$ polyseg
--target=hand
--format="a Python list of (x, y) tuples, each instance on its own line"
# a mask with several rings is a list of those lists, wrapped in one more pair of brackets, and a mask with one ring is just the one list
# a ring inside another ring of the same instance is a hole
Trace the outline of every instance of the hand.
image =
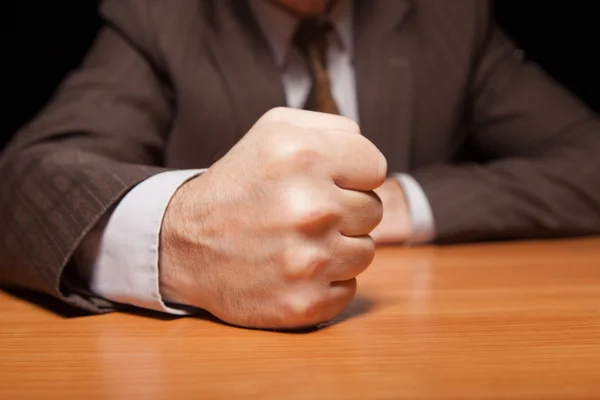
[(399, 182), (395, 179), (387, 179), (381, 187), (374, 190), (381, 200), (383, 205), (383, 217), (380, 223), (370, 234), (377, 244), (396, 244), (401, 243), (407, 240), (411, 233), (412, 225), (409, 211), (404, 192)]
[(160, 243), (161, 292), (168, 300), (205, 309), (223, 321), (236, 325), (259, 328), (296, 328), (312, 326), (332, 319), (344, 309), (354, 296), (356, 289), (356, 277), (368, 267), (374, 255), (374, 243), (369, 234), (382, 218), (381, 200), (371, 191), (383, 184), (387, 167), (386, 160), (373, 144), (361, 135), (355, 123), (343, 117), (298, 110), (279, 108), (267, 112), (234, 147), (205, 173), (182, 186), (175, 194), (165, 214)]

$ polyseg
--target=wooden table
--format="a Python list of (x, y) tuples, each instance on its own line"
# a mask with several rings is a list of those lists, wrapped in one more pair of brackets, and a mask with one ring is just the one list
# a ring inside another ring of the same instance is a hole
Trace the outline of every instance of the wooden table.
[(233, 328), (202, 318), (158, 319), (154, 317), (117, 313), (109, 315), (65, 319), (12, 295), (0, 294), (0, 399), (46, 398), (159, 399), (245, 399), (524, 399), (600, 399), (600, 239), (476, 245), (435, 248), (380, 248), (373, 265), (360, 279), (358, 297), (339, 319), (317, 331), (298, 333), (263, 332)]

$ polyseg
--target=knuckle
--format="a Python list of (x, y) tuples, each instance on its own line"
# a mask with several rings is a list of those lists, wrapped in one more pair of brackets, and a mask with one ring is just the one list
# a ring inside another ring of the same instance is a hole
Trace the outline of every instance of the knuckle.
[(287, 108), (283, 107), (274, 107), (263, 114), (263, 115), (260, 119), (261, 122), (275, 122), (282, 121), (288, 113), (289, 111)]
[(316, 251), (297, 249), (293, 249), (286, 252), (284, 261), (285, 277), (291, 280), (311, 279), (319, 275), (322, 270), (330, 263), (331, 257), (323, 251)]
[(332, 224), (337, 218), (338, 213), (334, 208), (323, 201), (319, 201), (319, 197), (311, 194), (313, 193), (299, 191), (290, 196), (287, 202), (287, 213), (289, 217), (291, 225), (296, 227), (301, 230), (310, 230)]
[(285, 297), (283, 301), (283, 315), (287, 322), (297, 326), (314, 324), (320, 322), (324, 308), (324, 300), (317, 297), (305, 294), (293, 294)]
[(296, 170), (303, 170), (307, 171), (311, 170), (320, 159), (320, 150), (315, 146), (311, 146), (309, 142), (304, 138), (293, 135), (283, 135), (275, 134), (270, 141), (268, 154), (271, 166), (278, 168), (292, 168)]
[(315, 146), (311, 146), (308, 142), (309, 141), (298, 138), (293, 139), (289, 139), (279, 145), (277, 150), (279, 155), (292, 164), (303, 169), (312, 167), (319, 157), (319, 150)]

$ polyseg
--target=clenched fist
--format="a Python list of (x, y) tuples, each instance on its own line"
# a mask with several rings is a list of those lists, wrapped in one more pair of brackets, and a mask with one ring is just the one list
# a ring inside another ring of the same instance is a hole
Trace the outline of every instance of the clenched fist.
[(268, 111), (237, 144), (205, 173), (182, 186), (175, 194), (166, 212), (161, 232), (160, 255), (161, 292), (167, 300), (204, 309), (226, 322), (239, 326), (261, 328), (296, 328), (312, 326), (332, 319), (346, 307), (356, 292), (356, 277), (368, 267), (374, 255), (374, 243), (369, 234), (382, 219), (382, 203), (373, 190), (385, 182), (387, 161), (377, 148), (361, 135), (357, 125), (344, 117), (283, 108)]

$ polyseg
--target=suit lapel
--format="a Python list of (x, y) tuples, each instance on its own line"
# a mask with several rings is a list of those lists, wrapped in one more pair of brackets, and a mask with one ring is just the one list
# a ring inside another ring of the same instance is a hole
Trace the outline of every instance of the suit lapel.
[(361, 130), (387, 157), (390, 172), (403, 172), (408, 170), (410, 166), (411, 131), (413, 108), (413, 54), (415, 50), (415, 35), (411, 33), (408, 18), (413, 6), (412, 0), (355, 0), (355, 60), (357, 92)]
[(257, 25), (250, 9), (246, 1), (234, 0), (217, 0), (212, 2), (215, 22), (207, 32), (210, 36), (207, 41), (210, 51), (228, 89), (228, 95), (232, 100), (232, 105), (235, 109), (234, 115), (239, 116), (239, 128), (241, 132), (247, 132), (254, 123), (268, 110), (274, 107), (285, 105), (285, 95), (278, 70), (273, 61), (270, 50)]

